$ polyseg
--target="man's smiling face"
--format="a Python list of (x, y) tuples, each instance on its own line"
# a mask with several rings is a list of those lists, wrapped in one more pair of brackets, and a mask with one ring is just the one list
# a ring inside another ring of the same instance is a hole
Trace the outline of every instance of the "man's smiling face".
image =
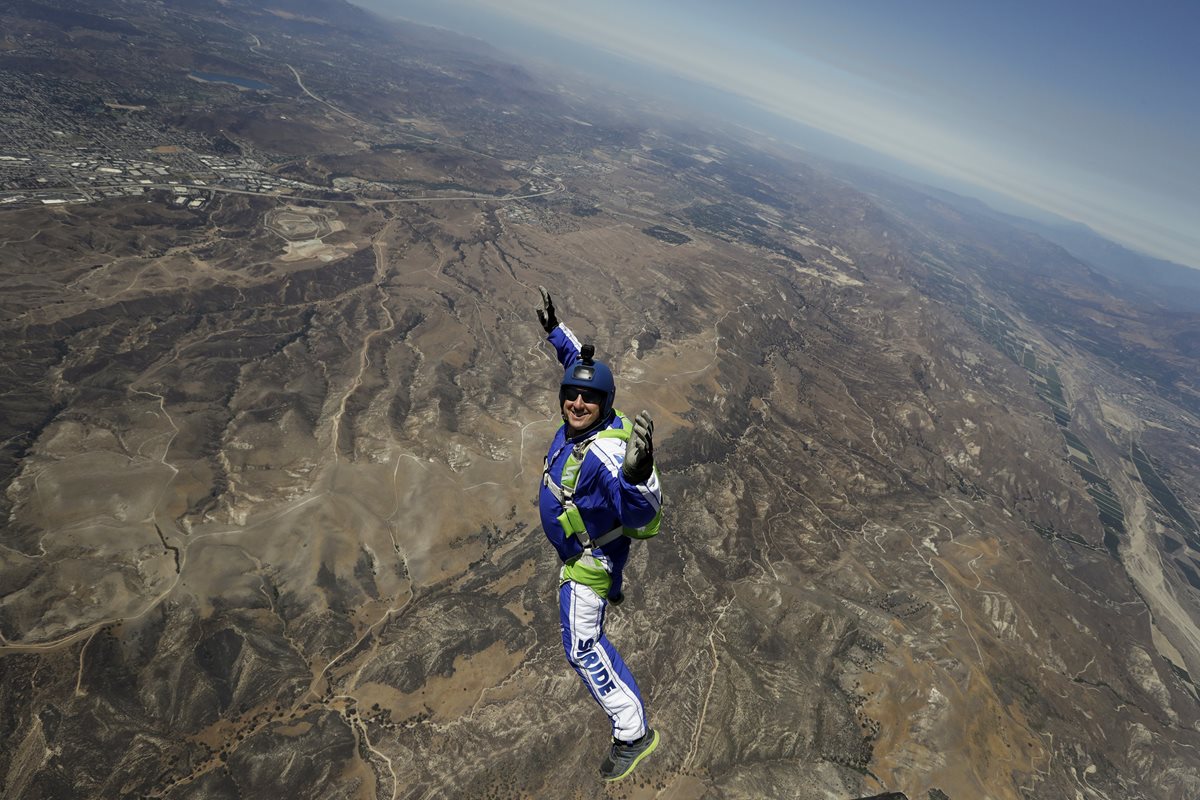
[(585, 431), (598, 421), (603, 398), (602, 394), (593, 390), (570, 386), (563, 388), (564, 397), (562, 412), (567, 425), (569, 434), (575, 434)]

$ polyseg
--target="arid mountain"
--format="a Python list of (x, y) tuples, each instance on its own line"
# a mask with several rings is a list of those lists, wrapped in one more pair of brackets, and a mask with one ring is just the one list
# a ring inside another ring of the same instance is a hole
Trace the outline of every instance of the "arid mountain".
[[(28, 1), (0, 7), (0, 342), (0, 514), (0, 796), (7, 798), (510, 798), (515, 797), (848, 798), (902, 791), (911, 800), (1190, 798), (1200, 794), (1200, 527), (1200, 317), (1124, 296), (1109, 280), (1037, 236), (878, 178), (862, 187), (773, 143), (513, 66), (448, 35), (383, 23), (338, 2), (93, 2)], [(607, 628), (638, 676), (663, 745), (628, 781), (605, 787), (595, 778), (609, 726), (562, 658), (555, 594), (557, 559), (539, 529), (534, 500), (561, 374), (533, 314), (539, 283), (553, 291), (561, 318), (615, 367), (620, 409), (652, 412), (667, 501), (665, 533), (634, 548), (623, 605), (609, 611)]]

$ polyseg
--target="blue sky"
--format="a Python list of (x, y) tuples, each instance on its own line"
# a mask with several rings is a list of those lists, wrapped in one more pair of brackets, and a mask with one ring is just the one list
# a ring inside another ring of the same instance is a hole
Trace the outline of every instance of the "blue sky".
[(990, 2), (923, 0), (818, 0), (814, 2), (695, 0), (355, 0), (361, 5), (417, 21), (441, 25), (535, 57), (569, 59), (589, 67), (601, 62), (584, 58), (592, 47), (650, 74), (664, 72), (730, 93), (783, 118), (829, 133), (946, 179), (959, 192), (965, 183), (1084, 223), (1115, 240), (1149, 254), (1200, 268), (1200, 3), (1059, 0)]

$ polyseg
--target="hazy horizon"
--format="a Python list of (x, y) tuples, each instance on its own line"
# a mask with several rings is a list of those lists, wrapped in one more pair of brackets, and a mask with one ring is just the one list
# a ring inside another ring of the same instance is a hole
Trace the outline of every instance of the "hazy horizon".
[[(985, 7), (941, 2), (841, 4), (823, 0), (800, 9), (778, 0), (663, 2), (644, 7), (622, 0), (602, 4), (541, 0), (354, 0), (365, 8), (475, 36), (501, 49), (606, 73), (603, 77), (649, 90), (671, 84), (669, 76), (739, 98), (743, 109), (752, 107), (849, 143), (865, 164), (864, 150), (881, 155), (874, 167), (911, 167), (907, 176), (982, 199), (1006, 211), (1032, 207), (1075, 222), (1142, 253), (1200, 269), (1200, 146), (1191, 132), (1200, 126), (1200, 57), (1187, 39), (1200, 14), (1187, 9), (1139, 9), (1106, 2), (1017, 3)], [(762, 130), (762, 119), (729, 120)]]

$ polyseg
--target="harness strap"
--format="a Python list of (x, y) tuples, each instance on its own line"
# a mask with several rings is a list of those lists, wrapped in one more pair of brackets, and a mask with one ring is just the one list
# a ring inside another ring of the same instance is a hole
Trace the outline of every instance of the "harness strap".
[(560, 504), (565, 504), (566, 499), (564, 490), (550, 478), (548, 468), (543, 474), (543, 484), (554, 496)]
[(620, 525), (597, 538), (591, 540), (591, 548), (599, 548), (619, 538), (624, 532), (624, 527)]
[[(548, 455), (544, 460), (544, 466), (542, 482), (551, 492), (559, 503), (565, 505), (573, 499), (575, 479), (588, 449), (598, 436), (598, 432), (572, 445), (572, 456), (575, 460), (575, 470), (570, 481), (570, 485), (560, 485), (554, 482), (550, 475), (550, 470), (553, 462), (562, 451), (562, 447), (555, 453), (553, 459)], [(564, 473), (564, 484), (568, 482)]]
[(568, 481), (564, 472), (564, 486), (554, 482), (550, 475), (552, 460), (549, 456), (545, 459), (542, 483), (564, 508), (564, 514), (560, 516), (560, 521), (573, 518), (577, 521), (576, 530), (570, 530), (564, 522), (564, 529), (568, 536), (577, 534), (585, 548), (585, 552), (602, 547), (623, 535), (624, 527), (620, 525), (598, 537), (593, 537), (583, 524), (573, 500), (576, 478), (589, 448), (603, 432), (599, 431), (574, 444), (570, 458), (574, 460), (574, 470)]

